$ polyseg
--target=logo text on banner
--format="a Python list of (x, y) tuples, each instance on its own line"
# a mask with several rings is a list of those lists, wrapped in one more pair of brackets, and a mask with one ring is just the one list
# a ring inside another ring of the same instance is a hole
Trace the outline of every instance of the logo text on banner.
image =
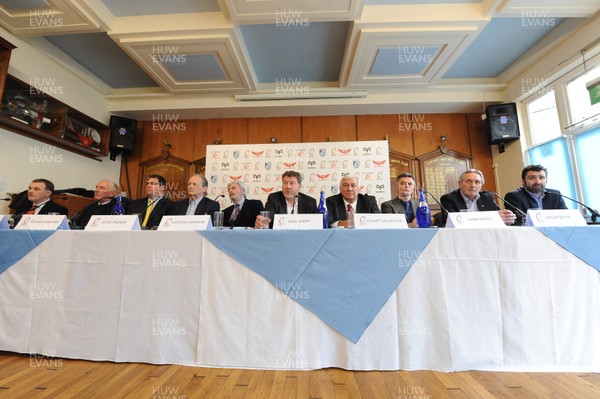
[(158, 230), (169, 230), (173, 231), (190, 230), (213, 230), (212, 221), (210, 215), (178, 215), (176, 216), (164, 216), (161, 221), (158, 227)]
[(498, 228), (507, 227), (499, 215), (498, 211), (478, 211), (476, 212), (449, 212), (447, 222), (445, 228)]
[(90, 218), (89, 223), (85, 226), (85, 230), (104, 231), (121, 231), (140, 230), (140, 225), (138, 216), (134, 215), (95, 215)]
[(544, 227), (573, 226), (587, 226), (586, 222), (579, 210), (549, 210), (529, 209), (527, 213), (525, 226)]
[(357, 213), (354, 215), (355, 225), (355, 229), (401, 229), (408, 228), (405, 214), (369, 214)]

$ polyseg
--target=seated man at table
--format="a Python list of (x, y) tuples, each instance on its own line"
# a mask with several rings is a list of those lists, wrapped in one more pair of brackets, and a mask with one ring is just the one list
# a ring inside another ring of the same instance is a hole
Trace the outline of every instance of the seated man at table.
[(348, 227), (348, 211), (355, 213), (381, 213), (376, 201), (375, 197), (359, 193), (360, 189), (358, 177), (344, 176), (340, 181), (339, 185), (340, 193), (336, 195), (329, 196), (326, 200), (330, 227)]
[(397, 176), (395, 185), (397, 192), (397, 197), (392, 200), (381, 203), (381, 213), (398, 213), (405, 214), (408, 226), (412, 228), (417, 227), (416, 213), (417, 203), (412, 197), (415, 185), (414, 175), (407, 173), (403, 173)]
[[(482, 171), (474, 169), (470, 169), (462, 173), (458, 181), (459, 189), (443, 195), (440, 200), (441, 204), (448, 212), (472, 211), (498, 211), (501, 218), (507, 225), (513, 224), (516, 218), (515, 214), (509, 210), (502, 210), (495, 201), (493, 193), (487, 192), (481, 192), (481, 188), (485, 181)], [(447, 216), (444, 212), (443, 217), (442, 225), (446, 223)]]
[(198, 174), (194, 174), (188, 179), (187, 190), (188, 198), (175, 202), (170, 213), (172, 215), (210, 215), (213, 219), (213, 213), (220, 210), (220, 206), (219, 203), (210, 199), (205, 197), (208, 189), (208, 182), (204, 175)]
[(247, 185), (241, 181), (230, 181), (227, 186), (229, 196), (233, 204), (224, 210), (224, 226), (239, 227), (255, 227), (255, 222), (257, 217), (264, 208), (263, 203), (259, 200), (246, 199), (246, 196), (248, 189)]
[[(72, 218), (73, 225), (82, 228), (86, 226), (93, 215), (111, 215), (113, 212), (117, 202), (118, 185), (110, 180), (101, 180), (95, 185), (94, 196), (95, 202), (84, 207), (79, 213)], [(126, 198), (122, 198), (122, 203), (124, 211), (124, 214), (131, 214), (131, 201)]]
[(506, 202), (505, 207), (514, 211), (517, 215), (517, 224), (523, 224), (525, 221), (520, 213), (513, 208), (517, 208), (526, 215), (528, 209), (568, 209), (561, 195), (560, 191), (552, 189), (545, 188), (547, 180), (547, 169), (540, 165), (528, 165), (522, 171), (522, 187), (510, 192), (505, 195)]
[(132, 209), (132, 214), (139, 214), (141, 226), (146, 229), (156, 229), (160, 223), (163, 216), (169, 213), (173, 204), (169, 198), (165, 197), (166, 179), (160, 175), (153, 174), (149, 176), (146, 181), (146, 197), (133, 202)]
[(41, 179), (34, 179), (28, 187), (27, 194), (27, 201), (24, 201), (22, 205), (26, 205), (13, 219), (13, 224), (16, 225), (20, 220), (23, 214), (51, 214), (68, 215), (68, 210), (64, 207), (55, 203), (51, 198), (54, 191), (54, 184), (49, 180), (39, 178)]
[[(302, 178), (300, 173), (295, 171), (287, 171), (282, 174), (282, 190), (269, 195), (265, 206), (265, 210), (270, 212), (271, 217), (270, 228), (273, 228), (273, 216), (277, 214), (310, 214), (318, 212), (316, 201), (314, 198), (300, 192), (302, 185)], [(260, 228), (263, 219), (260, 215), (256, 217), (255, 228)]]

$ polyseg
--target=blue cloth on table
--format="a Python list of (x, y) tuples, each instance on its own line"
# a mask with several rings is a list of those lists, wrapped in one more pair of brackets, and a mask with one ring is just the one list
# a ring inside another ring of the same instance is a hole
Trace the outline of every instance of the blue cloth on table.
[(1, 274), (21, 259), (56, 231), (52, 230), (0, 230), (0, 274)]
[[(436, 233), (438, 229), (384, 230), (363, 230), (330, 229), (319, 231), (288, 231), (258, 230), (200, 231), (199, 233), (224, 252), (264, 278), (351, 341), (356, 343), (395, 290)], [(395, 245), (389, 246), (390, 240)]]
[(581, 226), (579, 227), (554, 227), (536, 228), (542, 233), (555, 242), (600, 272), (600, 227), (596, 226)]

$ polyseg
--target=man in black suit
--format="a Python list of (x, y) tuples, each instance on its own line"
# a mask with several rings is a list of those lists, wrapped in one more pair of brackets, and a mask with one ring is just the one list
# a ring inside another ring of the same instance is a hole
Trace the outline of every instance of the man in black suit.
[(396, 177), (396, 181), (397, 197), (391, 200), (382, 203), (381, 208), (382, 213), (396, 213), (405, 214), (408, 226), (412, 228), (417, 227), (416, 211), (417, 207), (417, 202), (412, 197), (415, 185), (414, 175), (408, 173), (402, 173)]
[(132, 214), (139, 214), (140, 221), (142, 228), (155, 230), (160, 223), (163, 216), (169, 213), (173, 204), (169, 199), (165, 197), (166, 183), (166, 179), (160, 175), (153, 174), (149, 176), (146, 181), (146, 198), (139, 199), (133, 202), (132, 209)]
[(528, 209), (567, 209), (565, 202), (558, 190), (550, 189), (545, 188), (547, 180), (547, 169), (540, 165), (528, 165), (522, 171), (522, 186), (517, 189), (506, 194), (506, 208), (514, 211), (517, 215), (517, 224), (523, 224), (524, 222), (522, 214), (515, 210), (515, 207), (526, 215)]
[(27, 195), (27, 199), (29, 203), (29, 209), (23, 213), (27, 214), (54, 214), (67, 215), (68, 213), (66, 208), (53, 202), (51, 198), (55, 188), (53, 183), (49, 180), (39, 178), (41, 179), (34, 179), (28, 187)]
[[(300, 173), (295, 171), (287, 171), (282, 174), (282, 190), (269, 195), (265, 206), (265, 210), (269, 211), (271, 216), (270, 225), (271, 229), (273, 226), (273, 216), (277, 214), (305, 214), (318, 213), (317, 205), (315, 199), (300, 192), (302, 185), (302, 178)], [(255, 228), (260, 228), (262, 221), (262, 216), (257, 216), (255, 224)]]
[(224, 210), (224, 226), (239, 227), (254, 227), (256, 218), (264, 208), (263, 203), (259, 200), (246, 199), (248, 188), (244, 182), (238, 181), (230, 181), (227, 186), (229, 196), (233, 204)]
[(327, 198), (326, 201), (329, 219), (329, 227), (353, 227), (353, 219), (350, 226), (348, 224), (348, 209), (352, 209), (352, 213), (380, 213), (375, 197), (359, 193), (360, 189), (357, 177), (346, 176), (341, 179), (339, 187), (340, 193)]
[(219, 211), (220, 207), (219, 203), (210, 199), (205, 197), (208, 189), (208, 181), (202, 174), (194, 174), (188, 179), (187, 189), (188, 199), (181, 200), (174, 203), (170, 213), (172, 215), (210, 215), (212, 220), (214, 212)]
[[(73, 226), (82, 228), (87, 225), (92, 216), (97, 215), (111, 215), (117, 203), (117, 199), (118, 185), (110, 180), (101, 180), (95, 185), (94, 196), (95, 202), (84, 207), (79, 213), (79, 215), (72, 218)], [(124, 214), (131, 214), (131, 201), (126, 198), (122, 198), (122, 202)]]
[[(442, 207), (449, 212), (460, 212), (461, 210), (472, 211), (498, 211), (500, 216), (506, 225), (514, 224), (516, 217), (512, 211), (508, 210), (501, 210), (496, 202), (492, 193), (486, 192), (481, 194), (481, 188), (485, 181), (482, 171), (474, 169), (470, 169), (462, 173), (458, 181), (459, 189), (443, 195), (440, 200)], [(443, 220), (442, 222), (445, 226), (447, 216), (443, 211)]]

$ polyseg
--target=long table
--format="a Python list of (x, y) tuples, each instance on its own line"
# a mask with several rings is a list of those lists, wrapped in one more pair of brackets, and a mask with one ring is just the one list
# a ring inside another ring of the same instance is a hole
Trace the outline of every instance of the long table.
[[(158, 231), (116, 232), (64, 231), (52, 232), (0, 231), (0, 350), (56, 357), (122, 362), (274, 369), (314, 369), (332, 367), (356, 370), (402, 370), (600, 371), (600, 274), (592, 265), (535, 228), (432, 230), (428, 233), (411, 230), (252, 231), (248, 230), (164, 232)], [(589, 227), (577, 230), (591, 244), (600, 245), (600, 229)]]

